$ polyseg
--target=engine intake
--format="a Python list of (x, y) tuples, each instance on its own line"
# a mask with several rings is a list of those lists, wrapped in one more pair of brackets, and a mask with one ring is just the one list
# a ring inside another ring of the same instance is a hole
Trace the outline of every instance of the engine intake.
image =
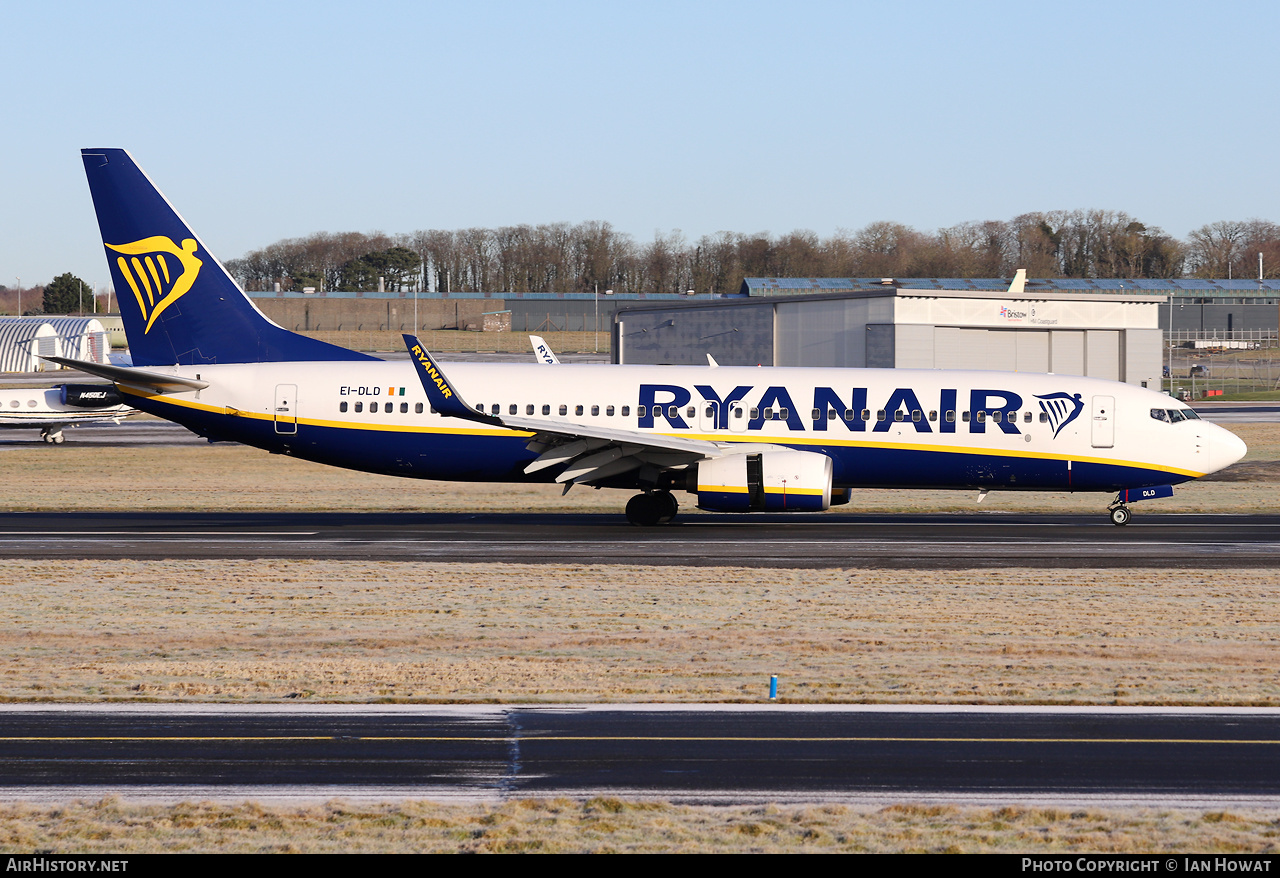
[(696, 491), (699, 508), (713, 511), (740, 512), (754, 511), (793, 512), (824, 511), (830, 507), (832, 496), (832, 460), (825, 455), (812, 452), (780, 450), (735, 455), (699, 462), (696, 475)]

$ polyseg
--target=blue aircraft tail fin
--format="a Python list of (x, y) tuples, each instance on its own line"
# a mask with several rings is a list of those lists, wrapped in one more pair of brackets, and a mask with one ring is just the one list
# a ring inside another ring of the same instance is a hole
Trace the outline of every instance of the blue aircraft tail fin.
[(83, 149), (82, 156), (134, 364), (138, 366), (305, 361), (367, 360), (376, 358), (287, 331), (262, 314), (128, 154), (122, 149)]

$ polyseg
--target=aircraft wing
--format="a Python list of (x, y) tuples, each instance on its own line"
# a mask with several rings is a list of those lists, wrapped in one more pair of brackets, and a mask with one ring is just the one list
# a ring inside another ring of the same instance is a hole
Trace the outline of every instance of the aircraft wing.
[(474, 409), (461, 398), (432, 357), (414, 336), (405, 334), (404, 339), (432, 406), (440, 414), (516, 431), (535, 433), (526, 447), (540, 455), (524, 468), (527, 474), (559, 464), (565, 467), (555, 480), (567, 486), (595, 481), (650, 465), (660, 469), (678, 468), (703, 459), (723, 456), (725, 449), (716, 443), (703, 440), (529, 417), (489, 415)]
[(110, 380), (114, 383), (149, 389), (162, 394), (183, 392), (203, 389), (209, 386), (208, 382), (149, 372), (143, 370), (60, 357), (48, 356), (43, 359)]

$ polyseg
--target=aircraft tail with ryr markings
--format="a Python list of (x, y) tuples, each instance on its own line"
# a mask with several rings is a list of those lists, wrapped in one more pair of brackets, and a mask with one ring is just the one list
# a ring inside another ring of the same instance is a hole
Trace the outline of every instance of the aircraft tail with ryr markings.
[(134, 364), (144, 366), (305, 361), (371, 360), (375, 358), (290, 332), (269, 320), (260, 312), (124, 149), (83, 149), (82, 156)]

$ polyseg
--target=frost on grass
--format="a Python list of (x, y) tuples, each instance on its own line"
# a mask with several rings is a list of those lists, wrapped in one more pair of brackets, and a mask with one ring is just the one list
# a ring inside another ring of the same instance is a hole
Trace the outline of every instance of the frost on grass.
[(283, 560), (115, 562), (37, 560), (0, 562), (0, 698), (11, 700), (277, 701), (764, 701), (771, 674), (778, 674), (783, 701), (838, 702), (1133, 704), (1280, 704), (1280, 679), (1272, 658), (1280, 635), (1280, 570), (1069, 571), (1024, 569), (933, 571), (752, 569)]

